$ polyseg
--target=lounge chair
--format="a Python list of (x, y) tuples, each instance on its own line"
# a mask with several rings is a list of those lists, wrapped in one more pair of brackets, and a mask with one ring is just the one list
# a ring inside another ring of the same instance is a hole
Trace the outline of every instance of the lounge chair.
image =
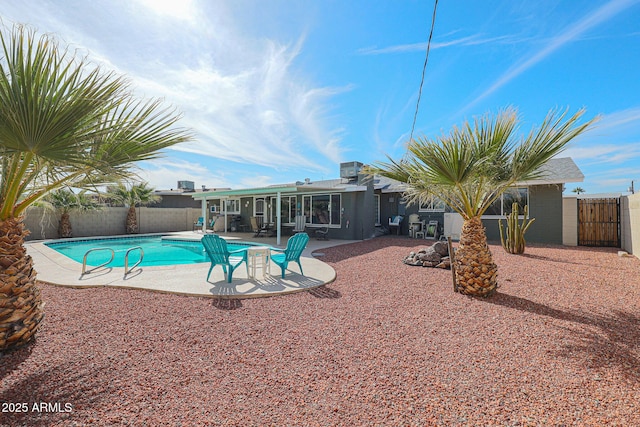
[(198, 217), (197, 222), (196, 220), (193, 224), (193, 231), (197, 231), (195, 230), (199, 228), (201, 229), (203, 226), (204, 222), (204, 218), (202, 217)]
[(253, 237), (261, 237), (265, 235), (269, 230), (269, 228), (267, 224), (265, 224), (261, 221), (259, 222), (257, 217), (250, 217), (251, 224), (254, 235)]
[[(305, 233), (297, 233), (288, 239), (286, 248), (282, 249), (272, 248), (271, 260), (281, 268), (282, 278), (285, 278), (285, 271), (289, 262), (294, 261), (299, 265), (300, 270), (300, 274), (304, 275), (300, 260), (301, 255), (309, 240), (309, 235)], [(281, 253), (274, 253), (272, 252), (283, 252)]]
[[(243, 262), (247, 263), (246, 249), (242, 249), (234, 251), (229, 251), (226, 240), (215, 234), (209, 234), (204, 236), (201, 240), (206, 252), (210, 258), (211, 264), (207, 277), (207, 282), (213, 269), (217, 265), (221, 265), (224, 272), (227, 278), (227, 282), (231, 283), (234, 270)], [(248, 272), (248, 265), (247, 267), (247, 274)], [(229, 270), (227, 273), (227, 266)]]
[(293, 231), (295, 233), (305, 232), (306, 222), (306, 216), (302, 215), (299, 215), (295, 217), (295, 225)]
[(324, 226), (316, 229), (314, 233), (317, 239), (320, 240), (329, 240), (328, 235), (329, 230), (328, 226)]

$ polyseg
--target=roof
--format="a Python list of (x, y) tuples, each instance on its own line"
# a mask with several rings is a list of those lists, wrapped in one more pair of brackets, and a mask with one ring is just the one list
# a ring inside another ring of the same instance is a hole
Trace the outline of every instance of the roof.
[(552, 158), (539, 169), (542, 174), (540, 178), (534, 180), (519, 182), (518, 185), (533, 185), (556, 184), (561, 184), (569, 182), (584, 182), (584, 175), (575, 163), (570, 157), (565, 157), (563, 158)]
[[(367, 186), (352, 180), (339, 178), (335, 179), (323, 180), (313, 182), (309, 181), (273, 185), (260, 187), (239, 189), (224, 189), (189, 193), (194, 199), (210, 199), (283, 193), (300, 193), (320, 191), (347, 192), (365, 191)], [(531, 185), (562, 184), (568, 182), (580, 182), (584, 181), (584, 175), (570, 157), (564, 158), (555, 158), (548, 161), (541, 169), (543, 175), (539, 179), (518, 183), (518, 185)], [(374, 189), (386, 193), (401, 193), (405, 191), (406, 184), (390, 178), (376, 175), (373, 180)]]

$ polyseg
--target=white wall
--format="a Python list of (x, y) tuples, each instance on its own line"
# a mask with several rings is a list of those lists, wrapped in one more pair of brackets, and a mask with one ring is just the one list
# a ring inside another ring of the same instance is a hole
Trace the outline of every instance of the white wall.
[(578, 246), (578, 206), (577, 197), (573, 196), (574, 197), (563, 197), (562, 224), (562, 239), (563, 245), (570, 246)]
[(621, 237), (622, 249), (640, 258), (640, 193), (621, 197)]

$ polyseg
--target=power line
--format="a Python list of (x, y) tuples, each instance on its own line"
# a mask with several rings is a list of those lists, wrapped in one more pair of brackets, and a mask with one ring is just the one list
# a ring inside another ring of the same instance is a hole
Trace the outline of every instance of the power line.
[(433, 34), (435, 23), (438, 0), (435, 0), (433, 10), (431, 27), (428, 40), (425, 59), (422, 72), (422, 76), (420, 85), (419, 90), (417, 103), (410, 135), (409, 141), (412, 141), (418, 114), (419, 106), (421, 98), (424, 81), (425, 74), (429, 56), (431, 42)]

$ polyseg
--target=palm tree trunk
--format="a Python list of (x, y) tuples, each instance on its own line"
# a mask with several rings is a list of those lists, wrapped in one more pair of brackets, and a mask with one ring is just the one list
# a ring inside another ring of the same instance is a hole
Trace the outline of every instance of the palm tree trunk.
[(475, 217), (464, 221), (460, 241), (460, 243), (455, 255), (456, 290), (462, 294), (485, 297), (494, 293), (497, 286), (497, 266), (493, 261), (491, 252), (487, 244), (485, 230), (479, 217)]
[(64, 238), (68, 238), (72, 237), (72, 227), (71, 225), (69, 213), (64, 212), (66, 213), (62, 213), (59, 223), (58, 231), (59, 235), (59, 237)]
[(33, 268), (33, 262), (31, 257), (27, 255), (24, 240), (28, 232), (24, 230), (24, 225), (21, 218), (11, 218), (0, 222), (0, 352), (11, 350), (19, 347), (29, 342), (34, 336), (44, 316), (43, 305), (40, 296), (40, 292), (36, 284), (36, 272)]
[(135, 206), (130, 206), (129, 210), (128, 211), (126, 222), (126, 233), (129, 234), (136, 234), (138, 231), (137, 217), (136, 216)]

